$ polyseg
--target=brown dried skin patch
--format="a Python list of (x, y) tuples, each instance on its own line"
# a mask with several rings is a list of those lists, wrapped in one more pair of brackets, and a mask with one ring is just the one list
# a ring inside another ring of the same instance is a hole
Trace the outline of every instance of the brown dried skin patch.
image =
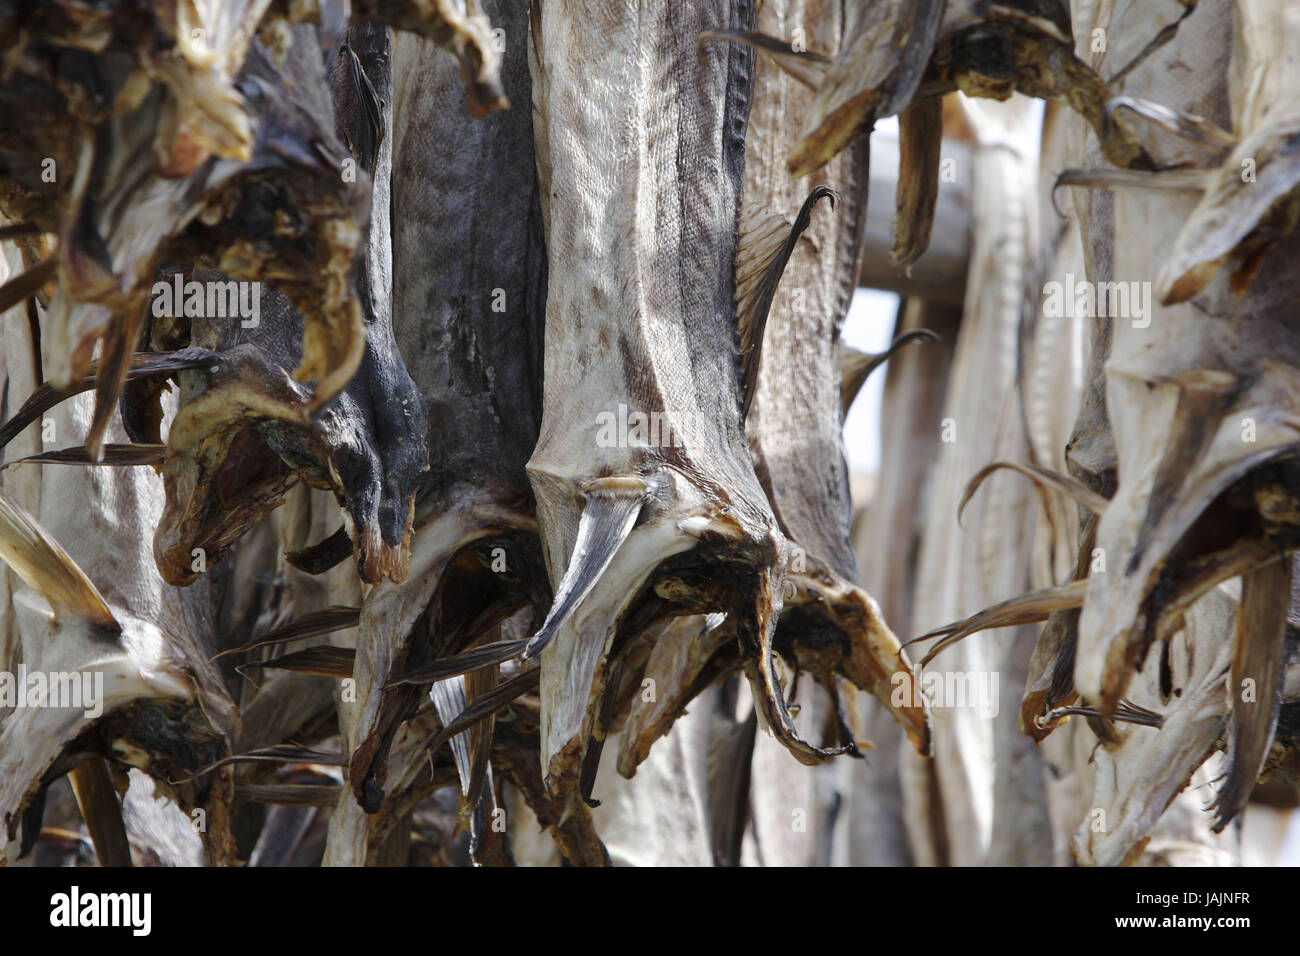
[(1067, 105), (1087, 121), (1098, 137), (1106, 158), (1117, 166), (1129, 169), (1150, 170), (1156, 167), (1142, 144), (1105, 109), (1111, 97), (1106, 83), (1075, 55), (1067, 16), (1062, 26), (1040, 17), (1019, 16), (1018, 11), (993, 6), (987, 23), (967, 27), (942, 42), (917, 96), (927, 96), (959, 89), (969, 96), (1006, 99), (1014, 92)]
[[(1201, 292), (1224, 263), (1233, 262), (1234, 289), (1243, 293), (1261, 265), (1265, 253), (1300, 221), (1300, 196), (1296, 191), (1300, 183), (1300, 119), (1279, 126), (1271, 125), (1249, 133), (1208, 180), (1204, 197), (1187, 223), (1158, 279), (1156, 291), (1164, 304), (1185, 302)], [(1245, 179), (1244, 172), (1250, 166), (1256, 167), (1255, 179)]]
[[(924, 705), (917, 702), (917, 695), (906, 694), (901, 705), (896, 698), (901, 676), (907, 678), (909, 688), (916, 677), (898, 640), (885, 623), (875, 602), (862, 590), (824, 569), (790, 577), (795, 595), (787, 600), (776, 638), (778, 648), (786, 637), (791, 641), (788, 652), (801, 670), (817, 675), (826, 686), (835, 686), (834, 675), (848, 679), (853, 685), (876, 696), (902, 726), (919, 753), (929, 752), (929, 719)], [(788, 626), (783, 616), (791, 618)]]

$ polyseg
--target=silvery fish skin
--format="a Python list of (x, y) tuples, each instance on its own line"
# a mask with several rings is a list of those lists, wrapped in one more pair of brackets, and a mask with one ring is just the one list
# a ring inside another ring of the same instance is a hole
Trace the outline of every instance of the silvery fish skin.
[[(807, 111), (813, 96), (769, 62), (759, 64), (747, 143), (744, 205), (790, 215), (813, 187), (830, 187), (836, 196), (817, 207), (782, 272), (766, 325), (757, 382), (746, 382), (756, 393), (745, 428), (756, 468), (784, 535), (799, 548), (776, 640), (832, 691), (838, 675), (877, 695), (923, 751), (929, 734), (923, 709), (889, 703), (896, 673), (910, 674), (910, 666), (874, 601), (852, 583), (858, 575), (849, 535), (851, 507), (841, 428), (840, 336), (857, 278), (869, 175), (866, 140), (859, 141), (808, 180), (791, 180), (781, 160), (794, 140), (785, 117)], [(790, 16), (813, 32), (808, 42), (835, 47), (845, 26), (833, 10), (814, 5)], [(841, 633), (844, 645), (827, 654), (825, 644), (810, 637), (816, 620)]]
[[(749, 444), (759, 476), (787, 535), (806, 551), (787, 593), (778, 633), (782, 654), (837, 694), (834, 655), (818, 661), (799, 654), (800, 633), (815, 620), (820, 634), (838, 626), (812, 609), (838, 599), (852, 603), (857, 593), (833, 576), (853, 577), (853, 559), (845, 554), (849, 501), (839, 436), (839, 380), (834, 371), (836, 341), (854, 283), (857, 236), (865, 208), (865, 141), (812, 180), (791, 180), (784, 167), (791, 140), (784, 117), (801, 114), (812, 97), (770, 61), (761, 57), (756, 65), (752, 108), (746, 142), (746, 163), (737, 282), (742, 328), (746, 394), (755, 396), (747, 422)], [(655, 693), (634, 693), (625, 720), (621, 715), (612, 722), (622, 727), (618, 771), (631, 779), (657, 738), (667, 733), (703, 689), (744, 667), (733, 629), (720, 614), (664, 620), (642, 637), (652, 645), (632, 684), (638, 691), (648, 680)], [(723, 865), (736, 865), (744, 813), (760, 814), (768, 801), (783, 808), (784, 787), (801, 785), (811, 777), (792, 773), (778, 780), (755, 775), (752, 807), (749, 786), (728, 795), (741, 766), (747, 781), (755, 739), (731, 713), (708, 716), (699, 731), (716, 736), (727, 756), (709, 764), (720, 772), (709, 776), (710, 825), (716, 835), (715, 858)], [(761, 32), (781, 36), (797, 26), (812, 47), (836, 47), (844, 24), (834, 4), (765, 3), (756, 23)], [(799, 209), (814, 184), (829, 184), (839, 192), (815, 208), (781, 273), (783, 252)], [(805, 683), (800, 725), (822, 725), (834, 706)], [(803, 496), (796, 492), (805, 477), (810, 487), (832, 487), (834, 494)], [(768, 863), (785, 859), (774, 844), (759, 849)], [(648, 783), (637, 777), (632, 788), (661, 787), (653, 773)], [(657, 795), (661, 805), (681, 796), (676, 790)], [(691, 721), (679, 733), (695, 734), (698, 721)], [(851, 744), (852, 740), (832, 740), (827, 747)]]
[[(750, 27), (750, 5), (714, 2), (682, 11), (657, 8), (638, 22), (627, 9), (595, 4), (547, 5), (536, 12), (531, 45), (538, 156), (550, 267), (542, 437), (528, 464), (557, 602), (532, 647), (542, 659), (542, 768), (549, 787), (571, 805), (577, 802), (582, 769), (612, 665), (634, 635), (663, 613), (726, 611), (767, 700), (772, 724), (802, 760), (817, 762), (825, 756), (798, 737), (775, 689), (770, 642), (779, 611), (787, 548), (744, 446), (734, 345), (735, 228), (743, 175), (743, 141), (751, 55), (715, 44), (696, 51), (695, 40), (704, 32)], [(647, 64), (626, 85), (626, 63)]]

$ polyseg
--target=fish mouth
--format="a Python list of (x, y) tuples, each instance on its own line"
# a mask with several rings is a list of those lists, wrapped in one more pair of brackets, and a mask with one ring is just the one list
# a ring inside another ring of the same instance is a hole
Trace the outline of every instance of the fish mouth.
[(355, 799), (367, 813), (377, 813), (389, 805), (389, 758), (400, 727), (417, 712), (432, 685), (520, 656), (524, 642), (509, 645), (508, 653), (494, 654), (458, 669), (455, 660), (475, 654), (474, 646), (501, 623), (525, 608), (545, 607), (549, 598), (533, 519), (522, 511), (501, 505), (491, 494), (480, 494), (416, 527), (413, 539), (410, 578), (404, 582), (384, 581), (371, 591), (362, 607), (361, 640), (353, 673), (359, 689), (358, 708), (347, 735), (353, 741), (348, 780)]
[[(803, 573), (790, 574), (787, 579), (787, 595), (774, 640), (774, 648), (801, 671), (815, 675), (823, 687), (834, 688), (839, 677), (875, 697), (905, 731), (918, 753), (925, 755), (930, 752), (930, 720), (926, 705), (910, 701), (896, 702), (894, 692), (900, 679), (915, 681), (914, 669), (903, 647), (887, 625), (877, 604), (865, 591), (824, 567), (814, 567)], [(855, 751), (857, 742), (849, 742)]]
[(1230, 669), (1231, 642), (1214, 642), (1220, 629), (1231, 626), (1232, 602), (1219, 590), (1208, 594), (1187, 611), (1184, 626), (1171, 639), (1166, 657), (1147, 661), (1130, 686), (1130, 698), (1140, 709), (1158, 714), (1158, 726), (1109, 723), (1104, 741), (1095, 749), (1093, 810), (1076, 831), (1070, 848), (1077, 862), (1084, 865), (1113, 866), (1129, 862), (1141, 853), (1162, 815), (1198, 771), (1215, 754), (1216, 746), (1226, 730), (1230, 704), (1224, 685)]
[[(765, 625), (763, 609), (773, 597), (762, 569), (778, 561), (778, 539), (760, 536), (733, 515), (718, 511), (682, 476), (669, 469), (654, 477), (659, 489), (648, 504), (642, 501), (646, 482), (615, 479), (629, 496), (623, 514), (593, 501), (610, 483), (588, 496), (585, 514), (607, 523), (595, 533), (609, 535), (615, 545), (604, 564), (583, 563), (584, 536), (581, 530), (565, 575), (585, 596), (545, 624), (534, 640), (540, 639), (542, 722), (541, 766), (547, 790), (565, 806), (589, 800), (599, 748), (618, 716), (619, 681), (613, 676), (629, 666), (628, 654), (636, 654), (640, 639), (657, 620), (722, 611), (750, 621), (749, 629)], [(563, 579), (556, 595), (566, 593)]]
[(156, 560), (165, 581), (176, 586), (188, 585), (206, 570), (207, 562), (218, 560), (237, 539), (278, 505), (296, 478), (268, 442), (264, 423), (285, 422), (302, 427), (307, 421), (304, 389), (251, 345), (241, 345), (215, 358), (208, 371), (199, 373), (209, 386), (199, 395), (181, 405), (172, 423), (162, 470), (167, 505), (153, 540)]
[[(1074, 679), (1082, 694), (1104, 714), (1112, 711), (1155, 641), (1164, 640), (1180, 626), (1182, 615), (1196, 600), (1221, 583), (1247, 572), (1300, 545), (1300, 525), (1290, 513), (1267, 516), (1275, 501), (1285, 501), (1299, 489), (1296, 445), (1263, 450), (1208, 474), (1150, 525), (1130, 555), (1119, 588), (1103, 587), (1102, 579), (1091, 580), (1080, 623), (1081, 649)], [(1125, 504), (1122, 486), (1112, 503), (1118, 519)], [(1104, 514), (1098, 536), (1101, 542), (1108, 525)]]
[[(773, 526), (752, 525), (706, 499), (686, 477), (666, 469), (650, 483), (617, 480), (628, 497), (623, 513), (607, 503), (593, 506), (590, 484), (584, 516), (617, 540), (620, 524), (626, 528), (605, 563), (582, 560), (602, 550), (581, 528), (557, 595), (582, 590), (582, 600), (548, 621), (532, 640), (545, 643), (541, 651), (542, 771), (547, 790), (566, 807), (589, 804), (604, 740), (632, 720), (636, 731), (623, 739), (618, 770), (630, 777), (656, 737), (665, 732), (704, 680), (744, 671), (766, 723), (797, 759), (813, 766), (843, 752), (856, 752), (856, 741), (841, 739), (821, 748), (806, 741), (797, 732), (775, 664), (778, 656), (833, 688), (841, 675), (888, 702), (892, 675), (911, 668), (867, 595), (824, 571), (785, 577), (788, 545)], [(925, 750), (930, 734), (923, 706), (891, 707), (919, 749)], [(649, 672), (667, 683), (640, 707), (635, 693)], [(681, 642), (698, 635), (700, 648), (683, 647)], [(642, 496), (649, 483), (657, 489), (648, 499)], [(698, 621), (714, 622), (700, 634)]]

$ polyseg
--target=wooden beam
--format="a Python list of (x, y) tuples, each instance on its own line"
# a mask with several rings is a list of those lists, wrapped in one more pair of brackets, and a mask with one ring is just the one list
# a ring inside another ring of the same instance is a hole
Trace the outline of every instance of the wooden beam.
[(899, 145), (896, 133), (878, 130), (871, 137), (871, 172), (864, 244), (859, 285), (922, 298), (937, 303), (959, 305), (963, 302), (972, 243), (971, 194), (973, 179), (973, 149), (968, 143), (945, 138), (942, 146), (940, 185), (934, 226), (929, 247), (908, 272), (896, 267), (890, 259), (899, 163)]

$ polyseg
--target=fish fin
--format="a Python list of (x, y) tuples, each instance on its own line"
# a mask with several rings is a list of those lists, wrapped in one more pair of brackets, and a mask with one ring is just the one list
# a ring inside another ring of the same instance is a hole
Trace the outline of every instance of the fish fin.
[(897, 336), (885, 351), (880, 353), (864, 353), (847, 346), (842, 346), (839, 364), (841, 379), (842, 411), (846, 414), (871, 373), (888, 360), (902, 347), (920, 341), (938, 342), (939, 336), (926, 329), (916, 329)]
[(320, 645), (261, 661), (248, 662), (235, 668), (242, 675), (247, 668), (277, 669), (341, 679), (353, 677), (356, 650), (330, 645)]
[(711, 846), (715, 865), (721, 867), (739, 867), (742, 837), (749, 815), (750, 782), (758, 719), (756, 712), (752, 711), (744, 721), (737, 723), (724, 715), (713, 715), (708, 748), (708, 809)]
[(757, 205), (749, 207), (742, 216), (735, 260), (737, 330), (743, 370), (743, 414), (747, 414), (757, 390), (764, 333), (772, 303), (782, 275), (800, 237), (810, 224), (812, 209), (821, 198), (830, 197), (833, 206), (837, 198), (833, 190), (823, 184), (812, 190), (802, 206), (793, 224)]
[(697, 47), (707, 40), (718, 39), (742, 44), (769, 56), (784, 72), (809, 89), (816, 89), (825, 77), (831, 61), (830, 57), (811, 51), (802, 51), (794, 49), (793, 45), (780, 39), (757, 31), (719, 29), (705, 31), (700, 35)]
[(322, 574), (351, 557), (354, 552), (354, 546), (345, 526), (340, 526), (334, 533), (316, 544), (292, 551), (287, 551), (284, 556), (287, 563), (297, 569), (312, 575)]
[(82, 569), (62, 548), (12, 497), (0, 488), (0, 558), (30, 587), (44, 598), (54, 611), (57, 619), (65, 616), (85, 621), (115, 635), (121, 633), (121, 628), (101, 594)]
[[(1003, 469), (1013, 470), (1024, 475), (1033, 482), (1042, 495), (1050, 488), (1063, 493), (1080, 506), (1099, 516), (1109, 503), (1108, 499), (1098, 494), (1074, 478), (1034, 464), (998, 461), (985, 466), (968, 482), (958, 506), (958, 519), (959, 525), (964, 508), (986, 478), (996, 471)], [(1048, 509), (1048, 502), (1044, 500), (1044, 510)]]
[(528, 642), (524, 652), (524, 659), (534, 658), (542, 651), (595, 586), (619, 548), (631, 532), (648, 492), (646, 482), (636, 478), (603, 478), (590, 482), (584, 491), (585, 501), (573, 550), (547, 617), (539, 630)]
[(904, 646), (934, 637), (944, 637), (922, 659), (919, 667), (924, 668), (942, 650), (970, 635), (982, 630), (1039, 622), (1047, 619), (1052, 612), (1082, 606), (1088, 583), (1087, 578), (1021, 595), (994, 605), (958, 622), (935, 629), (908, 642)]

